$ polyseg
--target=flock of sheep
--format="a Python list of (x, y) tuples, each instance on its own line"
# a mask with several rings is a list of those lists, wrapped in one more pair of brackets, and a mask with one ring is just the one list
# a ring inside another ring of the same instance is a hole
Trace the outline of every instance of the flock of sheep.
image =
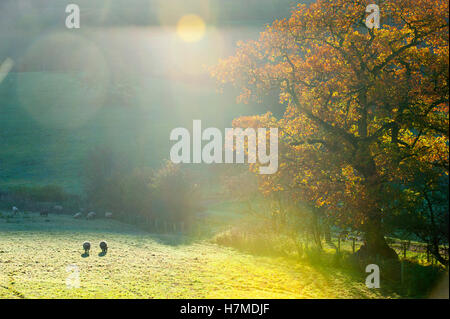
[[(88, 213), (87, 213), (85, 217), (82, 211), (79, 212), (73, 215), (73, 218), (78, 219), (82, 219), (80, 218), (84, 217), (89, 220), (94, 219), (95, 219), (97, 215), (96, 213), (92, 211)], [(62, 213), (63, 209), (63, 207), (59, 205), (57, 205), (53, 207), (53, 209), (57, 214)], [(20, 213), (19, 209), (15, 206), (12, 207), (12, 212), (16, 217)], [(49, 213), (49, 210), (44, 210), (40, 211), (40, 216), (47, 217)], [(104, 217), (109, 219), (113, 217), (113, 214), (110, 212), (105, 212)]]
[[(91, 247), (91, 243), (87, 241), (83, 243), (83, 248), (85, 252), (86, 255), (89, 255), (89, 252)], [(103, 254), (106, 254), (108, 247), (106, 241), (101, 241), (99, 245), (101, 249)], [(95, 212), (90, 212), (86, 215), (86, 219), (93, 219), (97, 216)], [(12, 207), (12, 212), (15, 216), (19, 214), (20, 210), (15, 206)], [(79, 212), (74, 215), (73, 214), (73, 218), (78, 219), (83, 217), (83, 212)], [(53, 209), (57, 212), (62, 212), (63, 208), (62, 206), (56, 205)], [(40, 212), (40, 216), (48, 216), (48, 210), (43, 210)], [(105, 218), (112, 218), (113, 214), (110, 212), (106, 212), (105, 214)]]
[[(87, 213), (85, 217), (85, 218), (89, 220), (91, 219), (95, 219), (97, 215), (95, 212), (91, 211), (92, 212)], [(83, 217), (84, 217), (82, 212), (79, 212), (72, 216), (74, 217), (72, 218), (79, 219)], [(114, 215), (110, 212), (105, 212), (104, 218), (112, 218), (113, 216)]]

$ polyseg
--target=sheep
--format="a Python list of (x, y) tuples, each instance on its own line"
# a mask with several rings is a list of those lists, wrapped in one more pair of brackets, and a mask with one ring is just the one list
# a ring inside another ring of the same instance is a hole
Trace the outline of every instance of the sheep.
[(82, 217), (82, 213), (80, 212), (76, 213), (73, 217), (74, 219), (78, 219)]
[(91, 245), (90, 242), (87, 241), (83, 243), (83, 248), (85, 252), (86, 255), (88, 255), (90, 250)]
[(104, 252), (104, 255), (107, 251), (108, 247), (106, 241), (101, 241), (99, 245), (102, 251), (103, 254)]
[(19, 213), (19, 209), (15, 206), (13, 206), (12, 209), (12, 211), (14, 215), (18, 215)]
[(53, 208), (56, 213), (59, 214), (63, 211), (63, 206), (59, 205), (55, 205)]
[(105, 212), (105, 218), (112, 218), (113, 214), (110, 212)]
[(90, 212), (88, 213), (86, 218), (89, 219), (94, 219), (96, 217), (96, 213), (94, 212)]

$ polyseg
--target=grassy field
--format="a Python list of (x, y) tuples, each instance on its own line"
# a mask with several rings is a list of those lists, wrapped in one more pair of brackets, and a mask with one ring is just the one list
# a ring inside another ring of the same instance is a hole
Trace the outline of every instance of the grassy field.
[[(113, 220), (75, 220), (68, 216), (50, 215), (47, 219), (31, 212), (19, 217), (8, 217), (10, 213), (2, 213), (0, 220), (0, 298), (384, 298), (397, 296), (383, 294), (378, 289), (367, 289), (363, 282), (337, 270), (318, 269), (307, 264), (282, 258), (255, 256), (213, 244), (206, 240), (193, 241), (181, 236), (151, 234)], [(76, 265), (80, 272), (80, 288), (70, 288), (66, 287), (67, 269), (71, 265)], [(84, 258), (81, 245), (87, 239), (94, 245), (89, 256)], [(110, 247), (106, 255), (101, 256), (98, 241), (105, 239)]]

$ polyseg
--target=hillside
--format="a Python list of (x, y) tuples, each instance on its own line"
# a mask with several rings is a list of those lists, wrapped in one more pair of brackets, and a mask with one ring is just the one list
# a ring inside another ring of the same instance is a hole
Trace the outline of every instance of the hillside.
[[(171, 144), (169, 137), (170, 131), (176, 127), (183, 126), (188, 128), (192, 127), (192, 118), (209, 119), (207, 123), (218, 126), (224, 126), (231, 121), (231, 115), (215, 118), (217, 111), (209, 106), (214, 105), (225, 105), (226, 101), (219, 101), (214, 89), (206, 90), (199, 94), (183, 81), (169, 81), (163, 78), (145, 78), (132, 88), (134, 94), (116, 90), (118, 84), (97, 88), (90, 87), (74, 73), (37, 72), (25, 72), (23, 73), (10, 73), (0, 86), (0, 188), (14, 185), (53, 184), (63, 186), (69, 191), (79, 193), (82, 185), (83, 164), (89, 151), (99, 147), (106, 147), (119, 154), (130, 167), (148, 166), (153, 167), (160, 165), (163, 159), (168, 159)], [(178, 98), (169, 93), (174, 90), (180, 94)], [(193, 118), (184, 116), (187, 111)]]
[[(363, 282), (358, 282), (337, 270), (320, 270), (306, 264), (273, 257), (263, 257), (245, 254), (204, 241), (189, 241), (184, 237), (169, 235), (157, 235), (140, 231), (131, 226), (109, 220), (75, 220), (70, 217), (50, 215), (48, 219), (29, 213), (22, 217), (7, 218), (8, 213), (3, 213), (0, 222), (0, 298), (370, 298), (393, 297), (367, 288)], [(67, 267), (75, 264), (80, 270), (80, 289), (66, 287)], [(99, 240), (107, 240), (109, 247), (108, 254), (100, 257), (98, 245)], [(92, 242), (93, 246), (89, 257), (83, 257), (82, 244), (86, 239)]]

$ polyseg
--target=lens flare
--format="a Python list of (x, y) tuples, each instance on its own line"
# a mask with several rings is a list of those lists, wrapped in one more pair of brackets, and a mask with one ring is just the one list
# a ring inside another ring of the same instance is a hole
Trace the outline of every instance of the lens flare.
[(0, 64), (0, 85), (14, 66), (14, 62), (11, 58), (7, 58), (5, 61)]
[(188, 42), (198, 42), (203, 38), (205, 34), (206, 26), (204, 20), (200, 17), (196, 15), (190, 14), (184, 16), (178, 21), (177, 26), (177, 34), (183, 41)]
[(25, 54), (17, 61), (18, 68), (24, 71), (17, 74), (16, 94), (21, 107), (37, 122), (43, 126), (68, 129), (80, 127), (89, 121), (103, 105), (107, 97), (110, 79), (109, 67), (102, 51), (96, 43), (80, 35), (75, 35), (67, 32), (60, 31), (47, 34), (39, 38), (30, 46)]

